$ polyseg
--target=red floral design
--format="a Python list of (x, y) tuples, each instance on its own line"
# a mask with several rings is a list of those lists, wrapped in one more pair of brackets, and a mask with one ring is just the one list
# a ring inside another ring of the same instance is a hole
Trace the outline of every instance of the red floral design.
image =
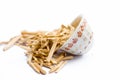
[(87, 23), (85, 19), (80, 27), (81, 29), (81, 31), (83, 31), (86, 26)]
[(82, 36), (82, 32), (80, 30), (78, 33), (77, 31), (78, 37), (80, 37)]
[(65, 50), (70, 50), (70, 48), (66, 47), (65, 46)]
[(68, 47), (71, 48), (73, 45), (73, 43), (68, 43)]
[(79, 38), (73, 38), (72, 41), (73, 39), (73, 43), (77, 43), (78, 39)]
[(85, 30), (84, 29), (84, 26), (81, 26), (81, 31)]
[(65, 46), (65, 50), (70, 50), (70, 49), (73, 45), (73, 43), (68, 43), (68, 46), (66, 48)]

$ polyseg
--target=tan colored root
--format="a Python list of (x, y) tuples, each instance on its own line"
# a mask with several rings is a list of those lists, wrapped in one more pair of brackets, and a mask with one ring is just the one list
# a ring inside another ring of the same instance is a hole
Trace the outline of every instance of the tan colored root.
[(25, 53), (27, 57), (27, 62), (36, 72), (44, 75), (48, 73), (44, 70), (43, 71), (43, 67), (49, 68), (50, 69), (49, 73), (56, 72), (58, 72), (67, 62), (67, 60), (73, 59), (73, 56), (68, 56), (66, 52), (61, 52), (58, 54), (56, 53), (60, 48), (66, 41), (71, 35), (75, 29), (74, 27), (68, 25), (68, 26), (61, 25), (61, 28), (58, 29), (51, 32), (43, 31), (30, 32), (26, 31), (22, 31), (21, 34), (22, 35), (16, 36), (14, 37), (9, 40), (10, 41), (4, 42), (0, 42), (0, 44), (6, 44), (6, 46), (2, 49), (5, 51), (9, 49), (13, 46), (15, 45), (18, 46), (23, 49), (27, 51)]

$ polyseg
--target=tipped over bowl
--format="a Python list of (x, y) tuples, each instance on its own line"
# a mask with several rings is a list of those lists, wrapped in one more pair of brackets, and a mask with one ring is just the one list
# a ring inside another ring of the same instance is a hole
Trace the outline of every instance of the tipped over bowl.
[(69, 38), (60, 48), (60, 50), (66, 51), (67, 52), (71, 54), (77, 55), (81, 55), (88, 52), (90, 50), (91, 46), (93, 43), (93, 33), (89, 25), (86, 20), (83, 16), (79, 16), (76, 18), (75, 19), (70, 25), (74, 27), (75, 29), (75, 30), (71, 36)]

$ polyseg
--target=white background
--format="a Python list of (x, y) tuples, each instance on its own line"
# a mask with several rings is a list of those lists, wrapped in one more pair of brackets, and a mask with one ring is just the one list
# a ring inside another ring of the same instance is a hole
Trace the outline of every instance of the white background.
[(59, 28), (61, 24), (69, 24), (74, 18), (80, 14), (83, 14), (87, 20), (91, 27), (94, 33), (94, 44), (91, 50), (86, 54), (73, 60), (68, 62), (65, 66), (59, 73), (55, 74), (56, 73), (44, 75), (38, 74), (32, 70), (26, 62), (26, 57), (24, 54), (24, 50), (21, 49), (17, 47), (14, 47), (4, 53), (2, 50), (4, 46), (0, 46), (0, 80), (76, 80), (74, 79), (81, 80), (120, 80), (120, 29), (120, 4), (119, 0), (58, 0), (6, 0), (0, 0), (0, 41), (4, 41), (9, 39), (10, 38), (19, 34), (23, 30), (33, 31), (44, 30), (52, 30), (56, 28)]

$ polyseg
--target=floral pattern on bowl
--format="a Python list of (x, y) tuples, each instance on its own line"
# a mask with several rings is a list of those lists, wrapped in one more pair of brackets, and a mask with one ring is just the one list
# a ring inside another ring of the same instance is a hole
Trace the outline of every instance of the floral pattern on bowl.
[(76, 28), (75, 30), (68, 40), (64, 43), (60, 49), (72, 54), (77, 55), (81, 55), (87, 52), (91, 47), (93, 40), (93, 33), (91, 29), (90, 28), (90, 27), (87, 22), (86, 19), (81, 16), (79, 16), (71, 23), (71, 27), (72, 26)]

